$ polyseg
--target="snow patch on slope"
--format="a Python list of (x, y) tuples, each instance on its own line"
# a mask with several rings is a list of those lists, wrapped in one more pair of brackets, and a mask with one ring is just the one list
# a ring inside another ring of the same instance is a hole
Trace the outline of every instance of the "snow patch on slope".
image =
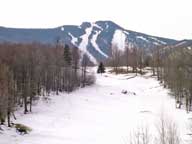
[(181, 42), (175, 45), (175, 47), (181, 46), (187, 43), (185, 42), (187, 41), (182, 41), (184, 42)]
[(141, 39), (147, 42), (148, 42), (148, 40), (142, 36), (137, 36), (138, 39)]
[(125, 50), (126, 35), (125, 34), (123, 31), (118, 29), (118, 30), (115, 31), (113, 36), (112, 43), (113, 44), (117, 44), (118, 48), (123, 51)]
[(102, 27), (94, 23), (92, 24), (93, 26), (99, 28), (102, 32), (103, 28)]
[(71, 43), (72, 41), (72, 44), (76, 46), (76, 44), (78, 41), (79, 40), (70, 33), (68, 33), (71, 37), (72, 38)]
[(64, 31), (64, 27), (61, 27), (61, 31)]
[(102, 51), (101, 50), (97, 44), (96, 42), (98, 35), (102, 32), (100, 31), (101, 32), (96, 31), (96, 34), (94, 34), (91, 40), (91, 42), (96, 50), (102, 55), (107, 58), (108, 58), (108, 55), (106, 54)]
[(79, 46), (79, 48), (83, 53), (84, 54), (85, 54), (89, 57), (90, 61), (94, 63), (95, 64), (97, 64), (97, 59), (96, 61), (95, 57), (93, 57), (91, 53), (87, 50), (87, 47), (89, 43), (89, 37), (91, 34), (93, 26), (90, 27), (85, 30), (85, 34), (81, 36), (82, 41)]
[(106, 29), (110, 28), (109, 27), (108, 23), (106, 21), (105, 26), (106, 24)]
[(157, 44), (158, 43), (158, 45), (161, 44), (166, 45), (168, 43), (158, 40), (160, 39), (158, 39), (154, 37), (150, 37), (150, 39), (157, 41), (157, 42), (156, 44), (155, 42), (156, 46)]
[(129, 35), (130, 33), (126, 31), (122, 31), (125, 32), (123, 33)]
[(158, 46), (160, 44), (158, 42), (154, 42), (152, 43)]

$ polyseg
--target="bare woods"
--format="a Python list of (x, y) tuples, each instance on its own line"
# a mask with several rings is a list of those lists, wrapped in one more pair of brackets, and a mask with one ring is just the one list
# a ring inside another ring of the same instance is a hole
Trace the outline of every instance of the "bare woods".
[(175, 98), (176, 102), (176, 107), (179, 108), (185, 107), (187, 112), (191, 111), (192, 109), (192, 52), (191, 48), (187, 47), (174, 47), (169, 46), (165, 47), (159, 47), (153, 50), (152, 61), (153, 75), (157, 75), (157, 79), (166, 87), (170, 89), (171, 93)]
[(49, 95), (50, 92), (54, 92), (57, 94), (64, 91), (69, 92), (73, 91), (76, 87), (83, 87), (89, 84), (94, 83), (94, 76), (87, 72), (88, 57), (84, 56), (80, 62), (80, 53), (77, 47), (70, 47), (67, 45), (63, 46), (57, 42), (55, 45), (46, 45), (37, 43), (25, 44), (14, 44), (6, 43), (0, 44), (0, 121), (2, 125), (7, 118), (8, 126), (11, 126), (11, 120), (13, 113), (18, 106), (23, 107), (25, 114), (32, 111), (33, 101), (37, 99), (41, 96)]

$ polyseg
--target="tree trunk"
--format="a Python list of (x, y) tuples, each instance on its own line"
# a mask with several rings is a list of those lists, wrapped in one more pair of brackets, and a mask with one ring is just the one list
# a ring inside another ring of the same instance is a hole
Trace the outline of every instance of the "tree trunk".
[(7, 115), (7, 117), (8, 127), (11, 127), (10, 120), (10, 110), (8, 110)]

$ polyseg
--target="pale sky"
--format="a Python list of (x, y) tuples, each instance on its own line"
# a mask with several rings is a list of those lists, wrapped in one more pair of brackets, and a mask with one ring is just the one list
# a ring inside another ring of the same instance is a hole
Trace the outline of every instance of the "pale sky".
[(110, 20), (129, 30), (131, 30), (148, 34), (170, 38), (181, 39), (192, 39), (192, 0), (0, 0), (0, 26), (22, 28), (51, 28), (63, 25), (80, 25), (83, 21), (87, 21), (92, 22), (99, 20)]

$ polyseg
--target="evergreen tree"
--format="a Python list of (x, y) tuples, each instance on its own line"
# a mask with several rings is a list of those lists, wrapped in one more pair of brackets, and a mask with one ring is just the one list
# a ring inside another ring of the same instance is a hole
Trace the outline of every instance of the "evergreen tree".
[(98, 67), (97, 72), (98, 73), (105, 73), (105, 68), (102, 62), (101, 61)]
[(65, 45), (64, 52), (64, 56), (63, 54), (64, 58), (64, 66), (67, 67), (71, 66), (72, 61), (72, 57), (70, 49), (68, 45)]
[(65, 83), (63, 83), (65, 91), (70, 92), (72, 91), (72, 86), (73, 88), (72, 83), (72, 68), (71, 70), (72, 66), (72, 56), (70, 48), (68, 45), (65, 45), (64, 50), (64, 56), (63, 54), (64, 58), (64, 76), (63, 78), (65, 79)]

